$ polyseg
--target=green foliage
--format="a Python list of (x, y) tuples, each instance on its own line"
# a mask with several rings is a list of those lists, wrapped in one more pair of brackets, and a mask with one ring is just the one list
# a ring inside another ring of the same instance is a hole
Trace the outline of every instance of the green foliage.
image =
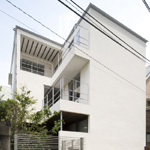
[[(57, 135), (58, 131), (59, 131), (61, 126), (61, 121), (64, 125), (65, 124), (64, 120), (58, 120), (60, 119), (54, 121), (54, 125), (51, 131), (52, 134)], [(60, 114), (60, 112), (53, 111), (55, 112), (53, 114), (57, 116), (61, 115)]]
[[(52, 115), (50, 110), (45, 106), (39, 111), (35, 112), (33, 112), (34, 109), (32, 105), (35, 104), (37, 100), (33, 99), (30, 95), (31, 92), (24, 87), (23, 88), (22, 86), (20, 94), (19, 92), (16, 92), (14, 96), (15, 100), (11, 99), (9, 99), (6, 101), (0, 101), (0, 121), (5, 121), (9, 120), (11, 126), (11, 130), (12, 134), (17, 133), (21, 133), (40, 134), (46, 134), (47, 133), (46, 122), (50, 117)], [(54, 122), (54, 126), (52, 130), (52, 134), (57, 134), (60, 128), (60, 120), (58, 120)], [(59, 113), (58, 112), (54, 112), (54, 115), (59, 115)]]
[[(1, 95), (0, 98), (1, 101), (4, 95)], [(0, 93), (2, 90), (2, 86), (0, 86)]]

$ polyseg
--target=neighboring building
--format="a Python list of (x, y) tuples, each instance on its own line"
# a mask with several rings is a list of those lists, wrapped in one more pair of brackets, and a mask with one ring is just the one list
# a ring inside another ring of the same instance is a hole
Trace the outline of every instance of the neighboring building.
[(9, 86), (2, 86), (2, 91), (0, 91), (0, 98), (3, 94), (2, 100), (12, 99), (10, 98), (12, 98), (11, 89)]
[[(62, 45), (58, 43), (36, 34), (17, 26), (15, 29), (15, 36), (10, 75), (9, 76), (9, 82), (12, 86), (12, 92), (24, 85), (31, 90), (33, 97), (39, 99), (35, 109), (40, 110), (44, 104), (52, 110), (60, 111), (60, 118), (65, 120), (65, 124), (61, 124), (61, 129), (59, 132), (59, 137), (67, 138), (82, 137), (84, 138), (84, 150), (98, 150), (102, 149), (107, 150), (143, 150), (145, 145), (146, 137), (145, 135), (146, 131), (146, 118), (145, 116), (146, 104), (145, 100), (147, 95), (140, 90), (145, 91), (146, 86), (145, 81), (145, 63), (125, 49), (88, 24), (84, 20), (80, 19), (71, 32), (67, 39), (67, 42)], [(116, 20), (92, 4), (90, 4), (86, 11), (88, 12), (127, 43), (137, 50), (141, 54), (145, 56), (146, 40)], [(61, 141), (59, 145), (60, 148), (67, 145), (66, 141)], [(55, 116), (49, 120), (49, 128), (55, 117)], [(115, 36), (109, 35), (118, 41)], [(136, 88), (134, 85), (138, 86), (141, 90)], [(125, 44), (121, 42), (122, 45), (126, 46)]]
[(146, 69), (146, 93), (147, 91), (146, 96), (146, 130), (147, 134), (146, 136), (147, 140), (146, 138), (147, 146), (150, 146), (150, 67), (149, 65)]

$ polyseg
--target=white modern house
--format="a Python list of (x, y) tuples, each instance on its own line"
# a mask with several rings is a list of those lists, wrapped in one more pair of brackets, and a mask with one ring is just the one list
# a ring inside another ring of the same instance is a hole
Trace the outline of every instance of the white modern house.
[[(13, 50), (11, 68), (9, 78), (9, 82), (12, 88), (12, 92), (21, 87), (25, 86), (32, 91), (32, 95), (38, 100), (36, 107), (37, 111), (41, 109), (43, 105), (47, 105), (51, 111), (60, 111), (60, 118), (64, 120), (65, 124), (61, 123), (61, 129), (59, 132), (59, 137), (74, 138), (83, 138), (83, 143), (84, 150), (144, 150), (144, 146), (146, 145), (146, 94), (141, 91), (146, 91), (145, 75), (145, 62), (134, 55), (136, 52), (134, 51), (118, 39), (111, 33), (109, 33), (105, 28), (101, 27), (104, 32), (108, 32), (110, 36), (122, 44), (120, 45), (100, 32), (80, 18), (79, 20), (70, 33), (66, 41), (63, 45), (29, 31), (20, 27), (16, 26), (15, 31), (14, 45)], [(119, 37), (122, 39), (142, 55), (145, 56), (146, 43), (145, 39), (128, 28), (92, 4), (90, 4), (86, 10), (88, 12)], [(60, 141), (59, 149), (65, 149), (69, 150), (69, 144), (64, 141)], [(49, 120), (49, 126), (51, 126), (51, 122), (56, 118), (54, 117)], [(121, 46), (122, 45), (130, 49), (131, 53)], [(76, 147), (74, 150), (80, 149)]]
[(146, 71), (146, 93), (147, 91), (146, 96), (146, 134), (147, 132), (146, 136), (146, 140), (147, 146), (149, 146), (150, 148), (150, 66), (147, 66)]

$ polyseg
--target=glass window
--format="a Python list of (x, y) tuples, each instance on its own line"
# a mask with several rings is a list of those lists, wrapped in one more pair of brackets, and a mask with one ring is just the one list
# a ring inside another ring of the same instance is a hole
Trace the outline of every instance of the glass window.
[(38, 64), (34, 62), (28, 60), (22, 59), (21, 59), (20, 63), (21, 62), (20, 66), (21, 70), (22, 70), (35, 73), (40, 75), (44, 75), (44, 65)]
[(69, 100), (72, 101), (76, 101), (80, 96), (80, 74), (79, 74), (73, 79), (75, 80), (72, 80), (69, 84)]
[(80, 45), (80, 31), (79, 29), (75, 37), (75, 44)]

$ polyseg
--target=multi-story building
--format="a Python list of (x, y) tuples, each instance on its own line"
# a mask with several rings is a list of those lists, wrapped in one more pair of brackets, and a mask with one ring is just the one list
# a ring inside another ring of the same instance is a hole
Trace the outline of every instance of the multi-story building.
[[(145, 92), (146, 87), (145, 80), (145, 62), (139, 59), (139, 54), (137, 52), (144, 56), (145, 56), (146, 40), (92, 4), (90, 4), (86, 10), (106, 27), (111, 31), (111, 33), (107, 31), (105, 27), (101, 27), (104, 33), (100, 32), (86, 22), (81, 17), (70, 33), (66, 41), (63, 45), (36, 34), (17, 26), (15, 29), (15, 35), (12, 59), (11, 69), (9, 77), (9, 82), (12, 86), (12, 91), (14, 91), (22, 86), (25, 86), (32, 91), (33, 96), (39, 100), (36, 106), (37, 110), (41, 109), (44, 104), (52, 111), (60, 111), (60, 118), (64, 120), (65, 124), (61, 123), (61, 129), (58, 134), (59, 137), (80, 137), (84, 138), (84, 150), (92, 150), (90, 149), (98, 150), (102, 149), (109, 150), (139, 150), (144, 149), (146, 138), (146, 114), (145, 116), (146, 104), (145, 100), (146, 96)], [(67, 146), (66, 142), (60, 142), (59, 148)], [(56, 115), (49, 120), (48, 126), (50, 127)], [(120, 41), (113, 33), (114, 33), (126, 42)], [(124, 42), (128, 43), (132, 47), (128, 47)], [(108, 33), (109, 37), (103, 34)], [(97, 29), (99, 25), (96, 21)], [(87, 13), (82, 16), (86, 17)], [(133, 49), (136, 49), (136, 53)]]
[(147, 115), (146, 120), (146, 133), (147, 131), (146, 138), (147, 138), (146, 141), (147, 144), (146, 145), (150, 147), (150, 67), (149, 65), (146, 69), (146, 117)]

